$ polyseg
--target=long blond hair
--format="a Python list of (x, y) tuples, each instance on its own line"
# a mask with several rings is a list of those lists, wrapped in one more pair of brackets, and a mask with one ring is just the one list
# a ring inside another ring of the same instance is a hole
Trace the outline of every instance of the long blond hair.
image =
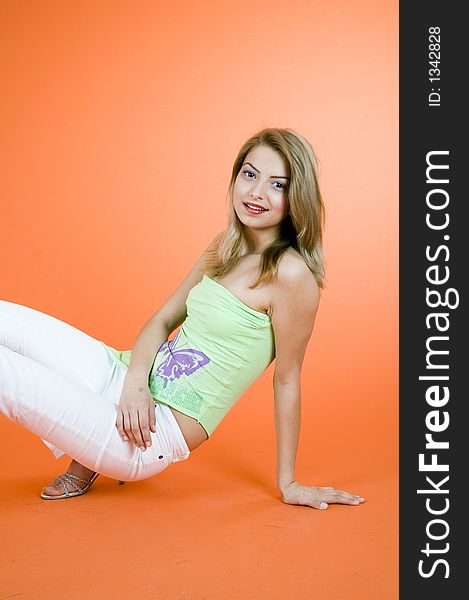
[(319, 287), (324, 288), (324, 256), (322, 242), (322, 232), (325, 220), (325, 210), (318, 182), (318, 161), (311, 145), (304, 137), (290, 129), (266, 128), (259, 131), (247, 140), (241, 148), (233, 164), (232, 173), (228, 188), (229, 200), (228, 223), (226, 228), (218, 238), (212, 250), (208, 252), (204, 270), (210, 277), (222, 277), (234, 268), (241, 256), (242, 247), (245, 240), (243, 226), (234, 209), (233, 202), (233, 191), (236, 178), (248, 153), (257, 145), (265, 145), (276, 151), (286, 159), (290, 172), (290, 181), (287, 191), (287, 215), (280, 224), (278, 238), (264, 249), (260, 262), (258, 279), (249, 287), (254, 288), (264, 282), (268, 282), (275, 278), (280, 258), (289, 246), (298, 251), (313, 274)]

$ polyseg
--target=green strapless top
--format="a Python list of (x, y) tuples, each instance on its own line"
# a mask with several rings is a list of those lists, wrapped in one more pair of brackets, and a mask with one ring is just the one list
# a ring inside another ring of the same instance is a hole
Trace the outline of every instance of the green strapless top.
[[(275, 359), (275, 340), (270, 316), (246, 305), (221, 284), (204, 274), (202, 280), (190, 290), (186, 301), (187, 315), (185, 320), (172, 338), (161, 346), (157, 353), (149, 375), (149, 389), (155, 400), (173, 407), (179, 411), (194, 418), (204, 427), (209, 437), (224, 417), (240, 397)], [(128, 368), (132, 350), (119, 351), (103, 343), (111, 357)]]

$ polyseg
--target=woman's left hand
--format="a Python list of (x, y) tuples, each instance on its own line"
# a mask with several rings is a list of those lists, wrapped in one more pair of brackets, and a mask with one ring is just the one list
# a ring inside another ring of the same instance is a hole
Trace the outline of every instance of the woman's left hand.
[(364, 498), (357, 495), (353, 494), (330, 487), (304, 486), (294, 481), (282, 490), (282, 501), (288, 504), (300, 505), (304, 505), (319, 509), (327, 509), (330, 503), (334, 503), (354, 505), (358, 505), (364, 502)]

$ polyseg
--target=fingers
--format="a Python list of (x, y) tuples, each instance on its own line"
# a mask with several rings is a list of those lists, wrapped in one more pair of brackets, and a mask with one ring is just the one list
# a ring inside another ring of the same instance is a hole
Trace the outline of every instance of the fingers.
[[(129, 415), (130, 419), (130, 424), (131, 430), (135, 445), (142, 450), (146, 449), (145, 448), (144, 434), (142, 433), (140, 421), (140, 416), (138, 410), (134, 413)], [(145, 422), (143, 419), (143, 423)]]
[(127, 441), (127, 436), (124, 429), (124, 423), (122, 410), (118, 407), (117, 411), (116, 420), (116, 426), (121, 437), (123, 441)]
[(140, 411), (130, 412), (119, 409), (117, 410), (116, 426), (123, 441), (129, 441), (138, 447), (143, 451), (148, 447), (152, 444), (150, 430), (156, 433), (156, 419), (155, 410), (146, 412)]
[(130, 413), (128, 411), (124, 411), (123, 413), (124, 429), (129, 439), (129, 441), (135, 445), (138, 445), (137, 442), (136, 438), (135, 438), (132, 426), (132, 422)]
[(123, 416), (124, 418), (124, 428), (127, 435), (131, 443), (139, 447), (143, 445), (142, 441), (139, 439), (140, 433), (138, 418), (138, 413), (133, 414), (129, 412), (124, 412)]
[(324, 501), (330, 503), (336, 503), (353, 505), (357, 505), (364, 502), (364, 498), (358, 495), (349, 493), (344, 491), (333, 488), (320, 488), (322, 495)]
[(142, 444), (140, 446), (141, 450), (144, 450), (151, 445), (151, 439), (150, 434), (148, 413), (138, 413), (140, 439), (142, 440)]

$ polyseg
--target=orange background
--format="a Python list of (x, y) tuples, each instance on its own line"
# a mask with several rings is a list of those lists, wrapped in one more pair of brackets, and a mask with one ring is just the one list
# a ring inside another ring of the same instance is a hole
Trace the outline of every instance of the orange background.
[(89, 494), (71, 501), (45, 502), (37, 495), (44, 484), (68, 466), (67, 456), (57, 461), (37, 437), (0, 418), (2, 565), (0, 597), (48, 598), (280, 599), (286, 596), (304, 599), (397, 598), (397, 510), (398, 128), (398, 2), (363, 0), (195, 2), (107, 1), (30, 1), (1, 2), (1, 192), (2, 214), (0, 298), (33, 307), (65, 321), (119, 349), (131, 348), (143, 323), (166, 300), (226, 220), (226, 191), (233, 161), (242, 142), (263, 126), (291, 127), (309, 139), (318, 154), (327, 213), (326, 231), (327, 283), (304, 363), (302, 397), (302, 425), (296, 476), (303, 485), (331, 485), (364, 496), (368, 502), (358, 507), (331, 505), (327, 511), (283, 504), (275, 486), (275, 440), (272, 384), (273, 364), (239, 401), (209, 441), (183, 462), (149, 480), (118, 486), (115, 481), (100, 477)]

